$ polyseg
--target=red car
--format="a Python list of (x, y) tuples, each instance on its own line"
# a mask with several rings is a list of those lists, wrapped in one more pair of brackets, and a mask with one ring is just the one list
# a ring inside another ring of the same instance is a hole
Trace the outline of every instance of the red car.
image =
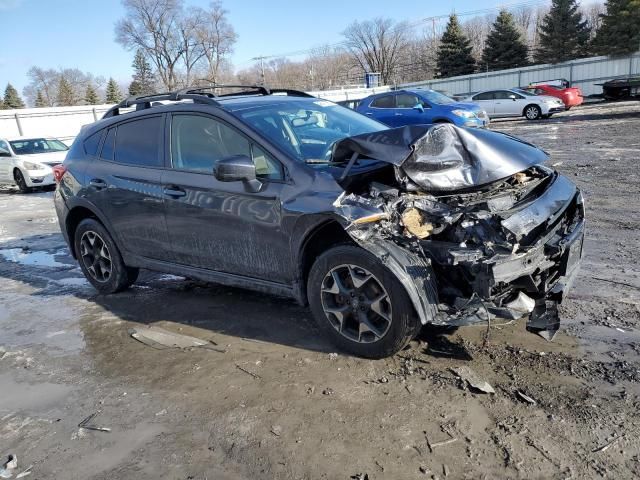
[(541, 85), (531, 85), (525, 88), (529, 91), (538, 95), (546, 95), (556, 97), (562, 100), (567, 110), (574, 106), (579, 105), (583, 103), (583, 98), (581, 90), (576, 87), (567, 87), (548, 84), (543, 84)]

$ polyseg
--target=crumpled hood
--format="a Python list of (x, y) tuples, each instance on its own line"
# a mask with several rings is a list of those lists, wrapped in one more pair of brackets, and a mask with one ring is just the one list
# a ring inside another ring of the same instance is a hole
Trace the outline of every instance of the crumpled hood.
[(506, 134), (478, 129), (465, 129), (449, 124), (430, 125), (412, 125), (349, 137), (337, 142), (334, 148), (333, 161), (337, 162), (346, 161), (355, 153), (365, 157), (396, 165), (399, 179), (405, 183), (408, 189), (431, 191), (451, 191), (481, 186), (510, 176), (547, 160), (548, 156), (544, 151), (528, 143)]

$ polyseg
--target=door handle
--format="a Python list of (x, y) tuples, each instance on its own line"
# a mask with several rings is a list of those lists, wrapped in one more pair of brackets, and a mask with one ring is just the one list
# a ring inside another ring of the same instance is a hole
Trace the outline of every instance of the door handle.
[(100, 179), (91, 179), (89, 183), (90, 186), (95, 188), (99, 190), (107, 187), (107, 183), (104, 180)]
[(404, 114), (400, 113), (394, 113), (394, 116), (401, 116)]
[(372, 112), (365, 112), (365, 114), (371, 116), (372, 114)]
[(175, 197), (182, 197), (186, 195), (186, 192), (178, 187), (172, 186), (163, 189), (163, 193), (168, 196)]

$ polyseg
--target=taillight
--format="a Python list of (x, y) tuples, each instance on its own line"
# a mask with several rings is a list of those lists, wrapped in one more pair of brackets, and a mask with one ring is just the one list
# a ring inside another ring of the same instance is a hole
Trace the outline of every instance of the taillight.
[(60, 183), (61, 180), (64, 174), (67, 170), (65, 166), (62, 164), (53, 167), (53, 173), (56, 183)]

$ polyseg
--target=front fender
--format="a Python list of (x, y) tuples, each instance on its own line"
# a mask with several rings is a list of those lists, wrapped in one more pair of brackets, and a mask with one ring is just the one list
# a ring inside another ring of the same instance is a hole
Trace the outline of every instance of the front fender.
[(396, 277), (405, 288), (409, 297), (422, 324), (437, 323), (436, 319), (438, 300), (436, 279), (430, 261), (399, 246), (392, 242), (379, 238), (373, 238), (366, 240), (355, 239), (359, 245), (376, 256)]

